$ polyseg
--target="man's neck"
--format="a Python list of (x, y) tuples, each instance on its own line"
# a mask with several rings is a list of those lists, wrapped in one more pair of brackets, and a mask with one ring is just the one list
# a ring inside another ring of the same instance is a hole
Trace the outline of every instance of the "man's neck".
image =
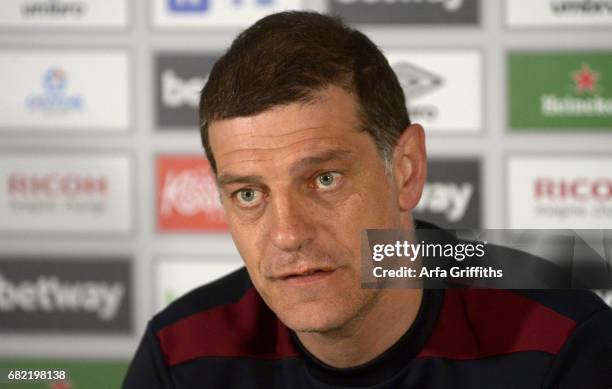
[(298, 332), (297, 336), (306, 349), (320, 360), (333, 367), (344, 368), (358, 366), (374, 359), (386, 351), (404, 335), (412, 325), (416, 318), (421, 304), (423, 293), (422, 289), (383, 289), (368, 310), (340, 329), (323, 333), (312, 333)]

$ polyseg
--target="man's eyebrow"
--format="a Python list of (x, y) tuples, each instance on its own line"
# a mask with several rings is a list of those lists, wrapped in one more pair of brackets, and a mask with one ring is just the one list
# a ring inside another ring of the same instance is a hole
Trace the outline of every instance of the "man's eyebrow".
[[(294, 174), (299, 171), (307, 168), (311, 166), (330, 161), (340, 159), (349, 159), (355, 155), (352, 151), (341, 149), (336, 150), (331, 150), (323, 152), (317, 155), (307, 157), (293, 163), (289, 169), (290, 174)], [(231, 184), (238, 183), (248, 183), (257, 184), (263, 182), (264, 178), (258, 175), (244, 175), (222, 174), (217, 177), (217, 185), (220, 187)]]
[(289, 169), (289, 174), (294, 174), (298, 172), (311, 166), (330, 161), (341, 159), (349, 159), (355, 155), (352, 151), (343, 149), (336, 149), (323, 152), (317, 155), (307, 157), (300, 160), (291, 165)]
[(237, 183), (259, 183), (263, 181), (263, 177), (256, 175), (249, 175), (245, 176), (241, 175), (226, 174), (218, 175), (217, 181), (217, 185), (220, 187), (230, 184)]

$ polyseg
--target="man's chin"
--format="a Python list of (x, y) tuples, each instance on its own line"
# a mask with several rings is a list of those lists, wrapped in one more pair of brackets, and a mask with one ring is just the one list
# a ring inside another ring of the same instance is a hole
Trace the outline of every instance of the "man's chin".
[(329, 304), (309, 302), (307, 303), (296, 304), (283, 312), (277, 312), (277, 315), (284, 324), (295, 332), (322, 333), (333, 331), (342, 327), (351, 316), (336, 304)]

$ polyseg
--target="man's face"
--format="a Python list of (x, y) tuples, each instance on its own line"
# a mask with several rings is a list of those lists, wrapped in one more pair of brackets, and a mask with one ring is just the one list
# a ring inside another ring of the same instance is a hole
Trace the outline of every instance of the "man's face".
[(297, 331), (328, 331), (340, 328), (361, 313), (374, 301), (377, 291), (360, 289), (360, 232), (367, 228), (398, 228), (400, 224), (396, 190), (385, 174), (385, 166), (370, 135), (359, 130), (355, 97), (338, 87), (329, 87), (320, 94), (320, 98), (309, 104), (296, 103), (276, 108), (254, 116), (216, 121), (210, 127), (210, 144), (217, 162), (219, 187), (230, 231), (255, 286), (265, 301), (286, 325)]

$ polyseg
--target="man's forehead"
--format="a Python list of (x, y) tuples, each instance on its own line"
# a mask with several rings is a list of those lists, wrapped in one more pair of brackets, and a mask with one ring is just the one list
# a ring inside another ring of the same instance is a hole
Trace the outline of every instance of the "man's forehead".
[(250, 116), (238, 117), (214, 121), (210, 124), (211, 138), (229, 132), (233, 134), (245, 136), (249, 135), (263, 137), (273, 137), (288, 134), (295, 131), (314, 129), (329, 126), (352, 127), (358, 123), (358, 110), (354, 95), (348, 93), (340, 88), (332, 86), (318, 93), (317, 97), (307, 102), (296, 102), (273, 107), (265, 111)]
[(341, 90), (329, 92), (326, 96), (308, 104), (294, 103), (274, 108), (259, 114), (248, 117), (241, 117), (222, 120), (211, 123), (209, 136), (211, 141), (211, 145), (218, 167), (222, 168), (225, 163), (233, 163), (237, 161), (277, 159), (287, 153), (292, 154), (312, 149), (316, 153), (327, 146), (349, 144), (356, 138), (364, 135), (359, 129), (356, 109), (352, 96)]
[[(246, 170), (282, 170), (295, 175), (302, 168), (331, 161), (346, 160), (359, 158), (359, 147), (362, 142), (355, 142), (344, 137), (326, 136), (308, 138), (301, 141), (290, 143), (281, 147), (255, 148), (244, 148), (225, 153), (217, 158), (218, 170), (219, 175)], [(358, 133), (354, 130), (354, 135), (358, 137), (367, 137), (367, 135)]]

